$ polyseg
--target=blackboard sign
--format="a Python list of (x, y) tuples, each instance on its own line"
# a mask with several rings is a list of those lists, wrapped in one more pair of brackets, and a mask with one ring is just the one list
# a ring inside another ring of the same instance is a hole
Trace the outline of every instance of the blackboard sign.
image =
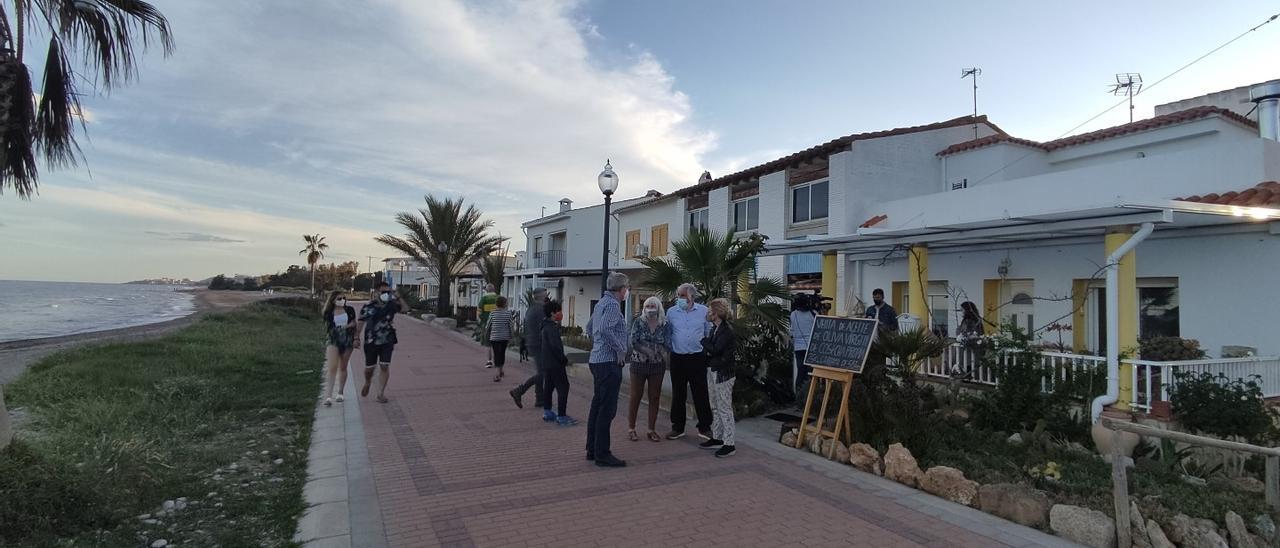
[(860, 373), (866, 360), (867, 355), (875, 336), (877, 321), (873, 318), (846, 318), (830, 316), (817, 316), (811, 332), (809, 345), (805, 360), (805, 365), (840, 369)]

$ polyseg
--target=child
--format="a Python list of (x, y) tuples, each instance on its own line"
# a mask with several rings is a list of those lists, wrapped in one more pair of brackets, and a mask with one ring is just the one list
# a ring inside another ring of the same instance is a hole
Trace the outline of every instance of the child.
[[(544, 421), (557, 423), (561, 426), (573, 426), (578, 422), (566, 414), (569, 385), (567, 370), (568, 361), (563, 345), (560, 326), (563, 316), (561, 303), (548, 300), (544, 306), (544, 321), (540, 332), (541, 340), (541, 362), (545, 368), (544, 383)], [(557, 405), (558, 413), (551, 411), (551, 394), (553, 389), (557, 392)]]

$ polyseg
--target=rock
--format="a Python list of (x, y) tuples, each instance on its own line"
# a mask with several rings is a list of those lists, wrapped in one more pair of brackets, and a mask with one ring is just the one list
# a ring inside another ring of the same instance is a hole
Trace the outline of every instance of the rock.
[(834, 459), (837, 462), (843, 464), (848, 464), (850, 457), (850, 453), (847, 447), (842, 443), (837, 441), (836, 443)]
[(1130, 514), (1130, 535), (1133, 548), (1152, 548), (1146, 526), (1146, 521), (1143, 517), (1136, 503), (1131, 501), (1129, 510)]
[(1218, 534), (1216, 524), (1210, 520), (1189, 517), (1184, 514), (1177, 514), (1166, 523), (1165, 532), (1169, 540), (1184, 548), (1228, 548), (1228, 543)]
[(455, 329), (457, 326), (457, 321), (452, 318), (435, 318), (432, 323), (438, 326), (443, 327), (449, 329)]
[(818, 436), (814, 436), (808, 439), (807, 446), (808, 451), (815, 454), (819, 454), (821, 452), (822, 442), (822, 438)]
[(849, 448), (850, 457), (849, 460), (850, 464), (862, 471), (879, 475), (884, 475), (879, 453), (874, 448), (867, 444), (863, 443), (853, 443)]
[(1180, 545), (1184, 542), (1185, 538), (1191, 527), (1190, 518), (1184, 514), (1177, 514), (1168, 520), (1165, 524), (1164, 530), (1169, 540)]
[(1146, 530), (1148, 535), (1149, 543), (1152, 548), (1176, 548), (1174, 544), (1167, 537), (1159, 525), (1153, 520), (1148, 519), (1146, 523)]
[(962, 420), (968, 420), (970, 417), (970, 412), (963, 408), (955, 408), (948, 412), (948, 416), (956, 418)]
[(1234, 511), (1228, 511), (1225, 516), (1225, 520), (1227, 531), (1229, 535), (1231, 546), (1235, 548), (1255, 548), (1249, 533), (1242, 517)]
[(184, 499), (180, 499), (175, 502), (175, 507), (174, 505), (173, 511), (177, 511), (184, 510), (188, 506), (188, 502)]
[(156, 525), (160, 522), (156, 519), (145, 519), (141, 521), (147, 525)]
[(1265, 483), (1258, 479), (1250, 476), (1244, 476), (1230, 480), (1230, 487), (1242, 491), (1253, 493), (1265, 493)]
[(176, 502), (173, 500), (167, 500), (162, 503), (162, 509), (167, 512), (173, 510), (176, 506)]
[(1184, 548), (1230, 548), (1228, 542), (1213, 529), (1197, 526), (1192, 526), (1184, 540), (1180, 545)]
[(884, 456), (884, 477), (912, 487), (916, 487), (923, 473), (920, 469), (916, 460), (909, 451), (899, 443), (891, 444)]
[(421, 317), (425, 322), (430, 323), (434, 321), (437, 317), (435, 314), (425, 314)]
[(1020, 433), (1013, 433), (1008, 439), (1008, 443), (1017, 445), (1021, 445), (1023, 443), (1023, 439)]
[(1028, 527), (1043, 528), (1048, 521), (1048, 516), (1052, 503), (1046, 493), (1023, 485), (1005, 483), (984, 485), (978, 488), (978, 508), (983, 511)]
[[(820, 451), (820, 456), (842, 463), (848, 463), (848, 450), (843, 443), (837, 440), (829, 439), (824, 439), (821, 444)], [(843, 454), (843, 460), (840, 459)]]
[(164, 548), (168, 546), (168, 542), (164, 539), (159, 539), (150, 544), (151, 548)]
[(264, 455), (268, 455), (270, 451), (264, 450), (259, 454)]
[(794, 447), (795, 445), (797, 435), (793, 432), (787, 432), (781, 437), (780, 443), (789, 447)]
[(206, 498), (212, 498), (216, 496), (218, 494), (214, 491), (210, 491), (206, 496)]
[(138, 516), (137, 519), (142, 520), (151, 519), (152, 515), (148, 513), (149, 514), (143, 514)]
[(284, 463), (284, 459), (280, 458), (276, 459), (272, 462), (276, 465), (281, 465)]
[(1050, 529), (1054, 534), (1078, 543), (1095, 548), (1113, 548), (1116, 544), (1116, 533), (1114, 520), (1103, 513), (1085, 508), (1075, 506), (1058, 504), (1052, 507), (1050, 511)]
[(1067, 448), (1078, 453), (1087, 454), (1092, 452), (1082, 444), (1078, 442), (1071, 442)]
[(966, 479), (960, 470), (944, 466), (935, 466), (926, 471), (920, 482), (920, 487), (927, 492), (956, 503), (968, 506), (972, 504), (978, 493), (978, 483), (971, 480)]
[(1249, 529), (1262, 538), (1269, 544), (1274, 543), (1276, 539), (1276, 524), (1270, 515), (1266, 514), (1260, 514), (1253, 519), (1249, 524)]

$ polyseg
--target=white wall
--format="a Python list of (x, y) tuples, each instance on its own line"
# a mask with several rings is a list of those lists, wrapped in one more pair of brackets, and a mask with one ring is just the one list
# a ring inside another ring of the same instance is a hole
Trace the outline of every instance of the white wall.
[[(786, 171), (780, 171), (759, 177), (759, 221), (758, 232), (768, 237), (770, 242), (776, 243), (785, 239), (787, 214), (788, 210), (787, 201)], [(785, 257), (760, 257), (758, 264), (758, 276), (763, 277), (773, 277), (785, 280)]]
[(642, 268), (638, 260), (625, 258), (627, 254), (625, 248), (625, 234), (630, 231), (640, 230), (640, 243), (650, 246), (651, 255), (659, 250), (652, 249), (652, 228), (664, 224), (668, 224), (668, 253), (670, 253), (672, 243), (682, 238), (683, 211), (676, 209), (683, 204), (683, 200), (667, 200), (626, 210), (618, 214), (619, 269), (635, 269)]
[[(604, 214), (603, 204), (570, 210), (564, 217), (531, 226), (526, 222), (527, 253), (531, 262), (530, 267), (534, 266), (533, 242), (539, 236), (543, 237), (543, 251), (550, 249), (550, 234), (562, 231), (566, 233), (566, 267), (583, 269), (600, 268), (603, 250)], [(624, 241), (616, 237), (618, 233), (618, 221), (616, 217), (610, 222), (610, 248), (615, 254)], [(613, 202), (612, 208), (616, 209), (629, 206), (648, 199), (642, 197)]]
[(728, 186), (710, 190), (708, 201), (709, 206), (708, 219), (709, 229), (714, 233), (718, 233), (723, 234), (731, 230), (730, 223), (730, 194)]
[[(1258, 233), (1170, 238), (1177, 231), (1159, 232), (1136, 249), (1137, 271), (1139, 278), (1174, 277), (1178, 279), (1181, 337), (1200, 340), (1202, 348), (1215, 357), (1224, 345), (1253, 346), (1263, 355), (1280, 355), (1280, 338), (1276, 337), (1275, 326), (1280, 324), (1280, 307), (1275, 306), (1274, 272), (1280, 269), (1280, 237), (1266, 232), (1266, 225), (1258, 225)], [(959, 293), (982, 308), (983, 279), (998, 279), (997, 266), (1007, 256), (1012, 262), (1008, 279), (1035, 279), (1035, 296), (1046, 300), (1035, 301), (1036, 326), (1046, 325), (1061, 317), (1058, 323), (1072, 324), (1072, 280), (1099, 277), (1098, 266), (1106, 261), (1101, 238), (1096, 243), (1065, 246), (1017, 248), (1005, 250), (947, 252), (936, 251), (930, 254), (930, 280), (948, 282), (953, 294)], [(875, 267), (879, 261), (863, 262), (864, 282), (859, 295), (868, 303), (872, 289), (879, 287), (892, 296), (892, 281), (907, 281), (906, 260), (896, 259)], [(954, 312), (949, 320), (954, 331), (957, 322)], [(1069, 346), (1071, 341), (1069, 332), (1063, 336)], [(1057, 342), (1057, 335), (1051, 335), (1048, 342)], [(958, 301), (950, 304), (958, 309)]]

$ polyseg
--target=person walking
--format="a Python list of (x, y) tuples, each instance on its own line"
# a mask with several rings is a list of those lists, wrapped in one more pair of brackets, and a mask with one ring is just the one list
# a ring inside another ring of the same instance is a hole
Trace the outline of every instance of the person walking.
[(515, 404), (519, 408), (523, 408), (522, 396), (532, 387), (535, 392), (535, 408), (543, 408), (546, 402), (543, 389), (544, 377), (543, 365), (540, 359), (540, 347), (543, 324), (546, 317), (544, 309), (547, 293), (545, 288), (534, 289), (523, 319), (523, 339), (529, 354), (533, 356), (535, 361), (535, 374), (530, 377), (522, 384), (512, 389), (509, 393)]
[[(490, 316), (497, 308), (497, 302), (498, 296), (493, 284), (485, 284), (485, 293), (481, 296), (478, 307), (479, 311), (478, 317), (480, 330), (482, 334), (488, 333), (488, 327)], [(487, 360), (485, 366), (487, 368), (491, 368), (495, 366), (495, 350), (490, 344), (488, 337), (482, 335), (481, 344), (487, 348)]]
[(710, 386), (710, 394), (714, 416), (711, 439), (699, 445), (703, 448), (716, 450), (714, 455), (720, 459), (735, 454), (735, 422), (733, 402), (732, 398), (736, 372), (735, 352), (736, 348), (736, 335), (730, 323), (730, 308), (727, 300), (722, 298), (711, 301), (707, 317), (714, 327), (710, 336), (701, 341), (708, 357), (708, 366), (707, 381)]
[(710, 333), (710, 324), (707, 320), (707, 307), (696, 302), (698, 291), (692, 283), (685, 283), (678, 287), (676, 304), (667, 311), (667, 319), (671, 330), (670, 344), (671, 352), (670, 365), (672, 385), (672, 398), (670, 415), (672, 428), (665, 438), (672, 441), (684, 437), (687, 411), (686, 403), (688, 395), (691, 390), (697, 418), (696, 427), (700, 436), (706, 440), (711, 439), (712, 414), (707, 383), (707, 358), (700, 341)]
[(801, 395), (809, 380), (809, 366), (805, 364), (811, 334), (817, 315), (813, 307), (813, 302), (810, 296), (806, 294), (798, 294), (793, 299), (792, 310), (790, 314), (790, 329), (796, 365), (796, 375), (794, 386), (797, 396)]
[(670, 356), (670, 332), (661, 301), (656, 297), (649, 297), (643, 304), (642, 312), (633, 322), (631, 327), (630, 348), (627, 361), (631, 377), (628, 420), (629, 427), (628, 436), (631, 441), (639, 441), (636, 426), (638, 409), (644, 394), (648, 394), (648, 428), (647, 439), (657, 443), (662, 439), (656, 431), (657, 420), (663, 381)]
[[(541, 340), (539, 346), (541, 356), (536, 361), (543, 366), (543, 386), (541, 390), (543, 396), (543, 420), (547, 422), (555, 422), (561, 426), (573, 426), (579, 422), (567, 415), (568, 392), (570, 387), (567, 372), (568, 359), (565, 354), (561, 334), (561, 323), (563, 315), (561, 302), (549, 301), (544, 306), (544, 318), (540, 324), (540, 334)], [(553, 390), (557, 395), (557, 410), (552, 412), (551, 397)]]
[(379, 379), (377, 402), (386, 403), (385, 391), (389, 381), (389, 370), (395, 345), (398, 341), (393, 322), (396, 314), (405, 310), (404, 304), (387, 282), (383, 281), (376, 285), (374, 298), (361, 309), (360, 318), (363, 325), (365, 364), (364, 375), (365, 383), (361, 391), (362, 398), (368, 395), (373, 379), (375, 365), (380, 372)]
[(586, 450), (588, 460), (594, 460), (596, 465), (603, 467), (624, 467), (626, 463), (612, 454), (610, 446), (610, 428), (616, 413), (623, 366), (628, 343), (627, 324), (622, 312), (621, 303), (625, 301), (629, 292), (629, 278), (624, 274), (615, 271), (606, 277), (606, 290), (594, 308), (588, 327), (593, 345), (589, 360), (589, 365), (594, 381), (594, 392), (588, 419)]
[(337, 389), (336, 401), (340, 402), (344, 401), (344, 389), (347, 378), (348, 361), (354, 349), (360, 346), (357, 330), (358, 325), (356, 313), (353, 307), (347, 305), (345, 294), (341, 291), (333, 291), (329, 296), (322, 314), (326, 324), (326, 371), (324, 389), (324, 406), (331, 406), (334, 400), (333, 389), (336, 381)]
[(494, 378), (494, 382), (500, 382), (504, 375), (504, 368), (507, 348), (513, 336), (513, 328), (515, 321), (514, 312), (507, 308), (508, 301), (505, 296), (497, 296), (495, 303), (496, 309), (490, 313), (488, 319), (487, 338), (493, 354), (493, 361), (497, 371)]

